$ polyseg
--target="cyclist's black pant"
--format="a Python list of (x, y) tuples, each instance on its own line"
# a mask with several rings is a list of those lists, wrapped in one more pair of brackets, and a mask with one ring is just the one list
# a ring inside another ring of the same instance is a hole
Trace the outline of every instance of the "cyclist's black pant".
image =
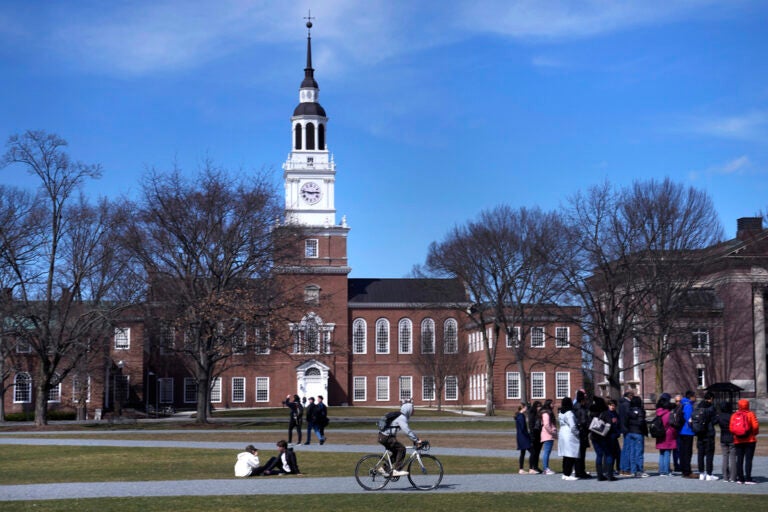
[(402, 466), (405, 458), (406, 448), (402, 443), (398, 442), (396, 436), (390, 436), (383, 434), (379, 434), (378, 442), (382, 445), (394, 455), (394, 470), (402, 470)]

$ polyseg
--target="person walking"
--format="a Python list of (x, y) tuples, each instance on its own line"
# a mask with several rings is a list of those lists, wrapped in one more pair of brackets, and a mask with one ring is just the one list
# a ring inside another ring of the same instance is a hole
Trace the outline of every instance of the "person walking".
[(667, 393), (662, 393), (656, 405), (656, 415), (661, 418), (665, 434), (664, 438), (657, 438), (656, 443), (656, 448), (659, 452), (659, 472), (660, 476), (671, 476), (670, 465), (672, 455), (677, 446), (677, 430), (669, 424), (669, 418), (670, 410), (676, 406), (671, 400), (671, 396)]
[(558, 435), (557, 427), (554, 422), (554, 414), (552, 410), (552, 399), (547, 399), (541, 407), (539, 411), (538, 416), (541, 426), (541, 433), (540, 435), (542, 447), (542, 456), (543, 474), (548, 475), (552, 475), (556, 473), (549, 466), (550, 455), (555, 441)]
[(527, 423), (527, 415), (526, 413), (528, 409), (527, 404), (523, 403), (518, 406), (518, 411), (515, 417), (517, 449), (520, 451), (519, 460), (519, 474), (528, 474), (533, 469), (531, 457), (529, 459), (529, 470), (524, 470), (526, 451), (530, 451), (532, 446), (531, 438)]
[(325, 429), (329, 423), (328, 414), (328, 409), (324, 401), (323, 395), (318, 395), (317, 398), (316, 408), (315, 421), (318, 426), (319, 432), (320, 445), (323, 445), (327, 440), (325, 433)]
[(729, 427), (734, 436), (734, 445), (736, 450), (737, 460), (737, 483), (750, 485), (756, 483), (752, 478), (752, 463), (756, 447), (757, 437), (759, 433), (759, 424), (755, 414), (749, 407), (749, 401), (745, 399), (739, 399), (737, 411), (732, 415)]
[(694, 434), (691, 428), (690, 420), (694, 410), (694, 404), (696, 400), (695, 393), (691, 390), (687, 390), (681, 401), (683, 407), (684, 419), (684, 424), (678, 434), (678, 447), (680, 455), (680, 465), (683, 478), (699, 478), (692, 471), (691, 464), (693, 448)]
[(573, 412), (577, 425), (579, 433), (579, 451), (575, 466), (575, 474), (580, 479), (589, 479), (593, 477), (586, 471), (586, 464), (585, 462), (587, 449), (589, 448), (589, 423), (591, 420), (589, 408), (588, 397), (584, 390), (579, 390), (576, 394), (576, 399), (573, 405)]
[(562, 463), (563, 471), (562, 479), (570, 481), (579, 480), (575, 470), (576, 463), (579, 455), (579, 429), (576, 417), (573, 412), (573, 405), (570, 397), (563, 397), (558, 413), (559, 432), (558, 437), (558, 454), (564, 459)]
[(618, 413), (620, 433), (624, 438), (624, 442), (620, 448), (619, 467), (620, 472), (619, 475), (623, 477), (633, 476), (630, 472), (630, 458), (628, 450), (626, 424), (627, 416), (630, 406), (630, 402), (634, 395), (633, 390), (626, 390), (623, 396), (619, 401), (618, 406)]
[(713, 402), (714, 396), (713, 392), (708, 392), (704, 395), (704, 399), (700, 402), (692, 419), (692, 429), (696, 429), (696, 438), (698, 458), (699, 480), (715, 481), (720, 479), (713, 474), (713, 461), (715, 449), (715, 439), (716, 433), (715, 429), (716, 413)]
[(733, 414), (733, 409), (730, 401), (724, 401), (720, 403), (720, 410), (717, 416), (717, 422), (720, 429), (720, 442), (722, 457), (722, 477), (725, 482), (736, 482), (737, 466), (737, 460), (736, 451), (734, 445), (734, 437), (730, 430), (730, 421)]
[(650, 475), (644, 471), (644, 439), (647, 435), (646, 413), (643, 407), (642, 398), (639, 396), (633, 396), (630, 402), (630, 407), (626, 417), (625, 429), (627, 433), (625, 436), (625, 444), (628, 445), (627, 450), (630, 467), (630, 475), (639, 478), (645, 478)]
[(296, 429), (298, 440), (298, 444), (301, 444), (302, 440), (302, 431), (303, 409), (298, 395), (293, 395), (293, 399), (291, 402), (291, 396), (287, 394), (284, 405), (290, 409), (289, 416), (288, 439), (287, 443), (292, 445), (292, 438), (293, 430)]
[[(614, 481), (617, 479), (612, 474), (613, 458), (611, 447), (611, 437), (618, 437), (618, 426), (613, 420), (610, 408), (603, 398), (599, 397), (594, 397), (593, 402), (589, 409), (591, 418), (598, 418), (612, 427), (605, 435), (601, 435), (595, 432), (590, 433), (591, 442), (594, 449), (596, 458), (595, 463), (598, 481)], [(611, 401), (613, 404), (615, 409), (615, 402)]]
[(539, 465), (539, 458), (542, 446), (541, 437), (541, 432), (542, 428), (541, 424), (541, 420), (538, 414), (542, 402), (538, 401), (534, 401), (527, 413), (529, 430), (531, 441), (531, 449), (529, 461), (530, 470), (529, 471), (530, 474), (540, 474), (543, 472)]

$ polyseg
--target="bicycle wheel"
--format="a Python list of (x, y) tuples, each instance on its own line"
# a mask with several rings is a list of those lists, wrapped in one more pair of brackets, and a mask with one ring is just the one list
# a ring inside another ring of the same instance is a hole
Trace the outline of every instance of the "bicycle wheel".
[(408, 467), (408, 478), (413, 487), (422, 490), (429, 490), (437, 488), (441, 481), (443, 476), (443, 467), (440, 461), (432, 455), (420, 454), (421, 463), (418, 458), (411, 458)]
[(355, 477), (359, 485), (366, 490), (377, 490), (382, 488), (389, 483), (389, 474), (386, 470), (386, 459), (378, 454), (370, 454), (362, 457), (358, 462), (355, 469)]

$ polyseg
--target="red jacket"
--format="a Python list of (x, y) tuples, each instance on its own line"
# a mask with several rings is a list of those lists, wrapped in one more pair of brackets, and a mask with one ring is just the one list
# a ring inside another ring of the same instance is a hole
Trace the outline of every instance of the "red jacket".
[[(753, 443), (757, 442), (757, 436), (759, 432), (759, 423), (755, 414), (749, 410), (749, 401), (745, 399), (738, 400), (738, 411), (743, 411), (747, 413), (747, 418), (751, 426), (749, 434), (744, 436), (738, 436), (734, 435), (734, 444)], [(734, 414), (731, 418), (731, 423), (733, 421)]]

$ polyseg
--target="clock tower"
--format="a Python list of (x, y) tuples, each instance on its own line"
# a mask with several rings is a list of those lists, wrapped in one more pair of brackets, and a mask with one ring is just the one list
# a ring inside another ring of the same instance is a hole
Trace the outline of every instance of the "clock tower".
[(347, 261), (346, 240), (349, 229), (344, 218), (337, 224), (334, 196), (336, 167), (333, 157), (329, 152), (327, 142), (327, 127), (328, 119), (325, 109), (319, 104), (319, 86), (314, 77), (311, 48), (311, 18), (307, 18), (307, 38), (306, 65), (299, 91), (299, 103), (294, 110), (291, 120), (291, 152), (283, 165), (285, 193), (285, 220), (287, 224), (300, 226), (305, 236), (302, 258), (305, 273), (346, 274), (350, 272)]

